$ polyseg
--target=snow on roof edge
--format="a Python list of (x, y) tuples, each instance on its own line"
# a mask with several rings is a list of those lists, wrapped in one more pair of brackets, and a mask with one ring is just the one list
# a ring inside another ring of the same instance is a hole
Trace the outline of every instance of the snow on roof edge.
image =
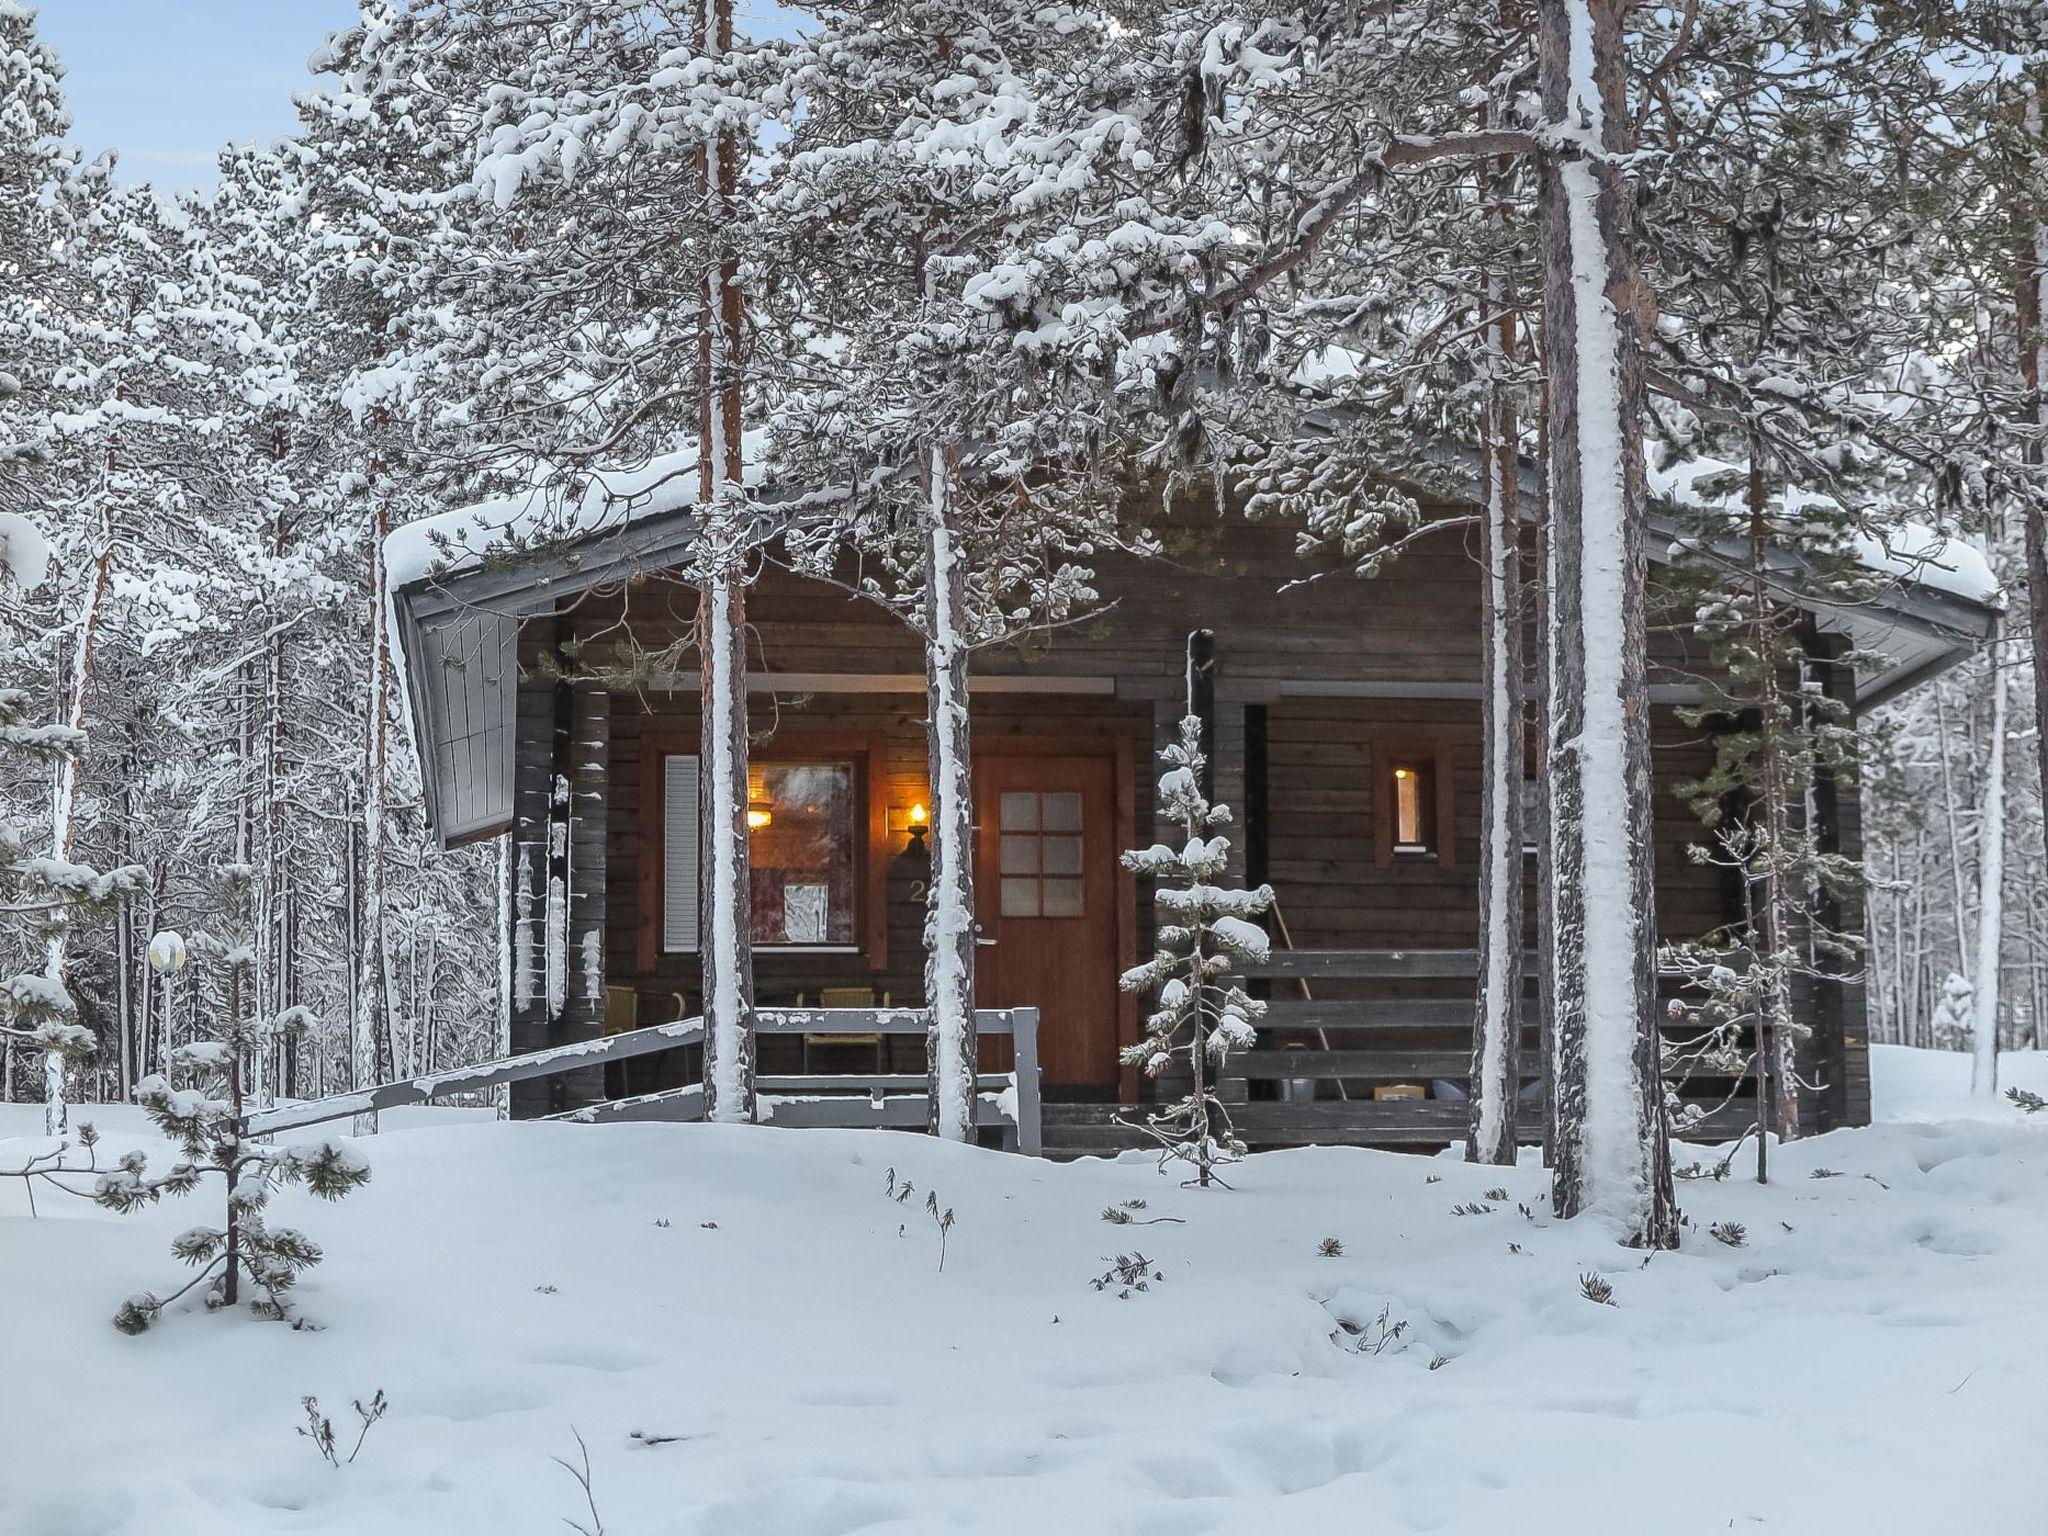
[[(437, 828), (442, 816), (431, 774), (431, 742), (422, 738), (430, 723), (418, 716), (410, 676), (413, 663), (399, 619), (399, 594), (428, 581), (479, 569), (493, 555), (511, 555), (531, 546), (627, 529), (650, 518), (689, 509), (698, 503), (698, 450), (694, 442), (679, 451), (653, 457), (638, 467), (593, 472), (572, 503), (566, 486), (544, 485), (421, 518), (390, 530), (382, 543), (384, 622), (394, 661), (393, 680), (405, 740)], [(743, 436), (743, 485), (758, 486), (765, 434), (756, 430)]]
[[(1866, 568), (1987, 607), (1999, 607), (2001, 588), (1982, 550), (1962, 537), (1916, 521), (1906, 520), (1888, 524), (1880, 534), (1859, 528), (1853, 538), (1859, 560)], [(1673, 506), (1702, 512), (1741, 511), (1741, 499), (1733, 494), (1717, 495), (1701, 491), (1698, 483), (1710, 477), (1738, 479), (1747, 473), (1746, 464), (1698, 456), (1661, 469), (1653, 460), (1646, 464), (1647, 489), (1652, 497)], [(1776, 499), (1792, 508), (1810, 505), (1840, 506), (1834, 497), (1790, 487)]]
[[(418, 519), (389, 531), (383, 549), (387, 585), (393, 591), (479, 567), (492, 555), (517, 553), (521, 548), (623, 530), (644, 520), (694, 507), (698, 499), (698, 449), (693, 443), (678, 451), (655, 456), (637, 467), (593, 472), (573, 499), (563, 484), (542, 485)], [(765, 434), (754, 430), (743, 438), (744, 485), (759, 486)]]

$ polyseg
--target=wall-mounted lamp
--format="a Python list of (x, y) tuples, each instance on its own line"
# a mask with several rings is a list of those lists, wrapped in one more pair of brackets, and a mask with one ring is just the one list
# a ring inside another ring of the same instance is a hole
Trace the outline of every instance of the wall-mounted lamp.
[(904, 851), (908, 853), (924, 851), (925, 839), (929, 829), (929, 817), (926, 805), (920, 801), (908, 807), (892, 807), (887, 814), (887, 831), (894, 835), (905, 835), (908, 839)]
[(750, 830), (759, 830), (769, 826), (773, 821), (772, 804), (764, 798), (750, 798), (746, 813), (746, 824)]

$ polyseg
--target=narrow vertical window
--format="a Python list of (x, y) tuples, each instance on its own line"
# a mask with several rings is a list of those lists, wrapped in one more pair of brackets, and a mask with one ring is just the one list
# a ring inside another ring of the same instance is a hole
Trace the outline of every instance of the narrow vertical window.
[(1395, 853), (1401, 854), (1425, 854), (1433, 852), (1437, 845), (1435, 771), (1434, 762), (1419, 758), (1397, 759), (1391, 766), (1390, 790)]

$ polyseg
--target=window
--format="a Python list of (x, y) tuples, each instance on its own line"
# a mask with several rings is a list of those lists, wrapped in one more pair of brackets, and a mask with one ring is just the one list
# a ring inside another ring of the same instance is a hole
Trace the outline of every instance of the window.
[(1374, 861), (1379, 867), (1430, 862), (1443, 869), (1453, 868), (1456, 825), (1452, 800), (1450, 740), (1441, 735), (1391, 731), (1368, 737), (1372, 780), (1371, 804), (1374, 827)]
[(1400, 854), (1427, 854), (1435, 851), (1437, 843), (1435, 769), (1432, 759), (1414, 755), (1395, 759), (1390, 766), (1389, 791), (1394, 853)]
[(856, 772), (849, 762), (779, 763), (757, 763), (751, 768), (748, 815), (752, 895), (751, 939), (759, 947), (849, 946), (855, 943), (858, 830)]
[[(851, 761), (769, 762), (751, 764), (746, 821), (749, 830), (751, 941), (756, 948), (842, 948), (856, 945), (861, 829), (859, 774)], [(674, 755), (664, 758), (664, 880), (663, 949), (669, 952), (696, 952), (700, 946), (700, 770), (696, 755)]]
[(999, 854), (1000, 910), (1002, 917), (1084, 918), (1082, 796), (1076, 792), (1004, 791), (999, 798)]

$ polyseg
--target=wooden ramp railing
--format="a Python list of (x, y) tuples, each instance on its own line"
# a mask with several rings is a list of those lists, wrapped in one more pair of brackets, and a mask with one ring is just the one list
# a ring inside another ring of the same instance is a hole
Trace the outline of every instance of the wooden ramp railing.
[[(694, 1017), (315, 1100), (256, 1112), (248, 1118), (248, 1135), (269, 1134), (460, 1093), (572, 1071), (703, 1042), (703, 1020)], [(855, 1127), (924, 1125), (929, 1117), (928, 1083), (921, 1074), (835, 1074), (759, 1075), (756, 1080), (759, 1122), (783, 1126)], [(1035, 1157), (1043, 1150), (1037, 1045), (1038, 1009), (976, 1010), (977, 1029), (983, 1037), (1009, 1037), (1014, 1043), (1015, 1067), (1011, 1072), (977, 1075), (974, 1124), (1002, 1128), (1006, 1147)], [(924, 1036), (930, 1017), (923, 1009), (821, 1009), (765, 1008), (755, 1011), (757, 1034), (859, 1033)], [(581, 1123), (700, 1120), (704, 1113), (702, 1085), (693, 1084), (660, 1092), (601, 1102), (547, 1118)]]
[[(922, 1074), (831, 1073), (823, 1074), (760, 1074), (755, 1077), (759, 1123), (788, 1127), (905, 1127), (925, 1125), (929, 1118), (928, 1082)], [(1036, 1034), (1040, 1012), (1034, 1008), (976, 1010), (976, 1028), (981, 1037), (1011, 1037), (1015, 1053), (1014, 1071), (977, 1075), (974, 1124), (1002, 1127), (1007, 1147), (1033, 1157), (1041, 1153), (1043, 1131)], [(923, 1037), (929, 1030), (929, 1012), (910, 1008), (854, 1009), (763, 1007), (754, 1012), (757, 1035), (862, 1034)], [(702, 1086), (695, 1085), (597, 1103), (549, 1117), (580, 1123), (697, 1120), (703, 1116)]]
[[(1375, 1145), (1443, 1145), (1467, 1134), (1478, 955), (1474, 949), (1306, 949), (1274, 951), (1267, 959), (1244, 965), (1246, 978), (1315, 983), (1312, 995), (1269, 999), (1259, 1047), (1231, 1058), (1230, 1071), (1253, 1088), (1247, 1102), (1229, 1106), (1236, 1129), (1253, 1146), (1346, 1143)], [(1731, 1084), (1718, 1079), (1676, 1083), (1682, 1100), (1705, 1114), (1685, 1131), (1695, 1141), (1739, 1135), (1746, 1109), (1724, 1101)], [(1523, 1088), (1516, 1119), (1523, 1140), (1540, 1137), (1547, 1108), (1538, 1087), (1546, 1069), (1536, 1040), (1539, 1015), (1534, 995), (1528, 997), (1518, 1079)], [(1394, 1084), (1422, 1087), (1426, 1098), (1379, 1098), (1374, 1090)], [(1525, 955), (1524, 986), (1535, 981), (1537, 956)], [(1339, 983), (1358, 996), (1331, 996)], [(1667, 969), (1666, 985), (1682, 979)]]
[[(1230, 1070), (1246, 1081), (1251, 1096), (1229, 1108), (1237, 1132), (1255, 1146), (1343, 1143), (1374, 1145), (1441, 1145), (1460, 1140), (1467, 1134), (1477, 956), (1473, 949), (1277, 949), (1264, 960), (1245, 965), (1246, 978), (1288, 982), (1297, 995), (1269, 999), (1259, 1047), (1231, 1058)], [(1531, 1029), (1519, 1064), (1526, 1079), (1540, 1077), (1541, 1061), (1534, 1047), (1534, 1006), (1528, 1013)], [(1379, 1090), (1395, 1085), (1423, 1091), (1428, 1097), (1380, 1097)], [(1541, 1105), (1523, 1117), (1525, 1132), (1540, 1132)]]

